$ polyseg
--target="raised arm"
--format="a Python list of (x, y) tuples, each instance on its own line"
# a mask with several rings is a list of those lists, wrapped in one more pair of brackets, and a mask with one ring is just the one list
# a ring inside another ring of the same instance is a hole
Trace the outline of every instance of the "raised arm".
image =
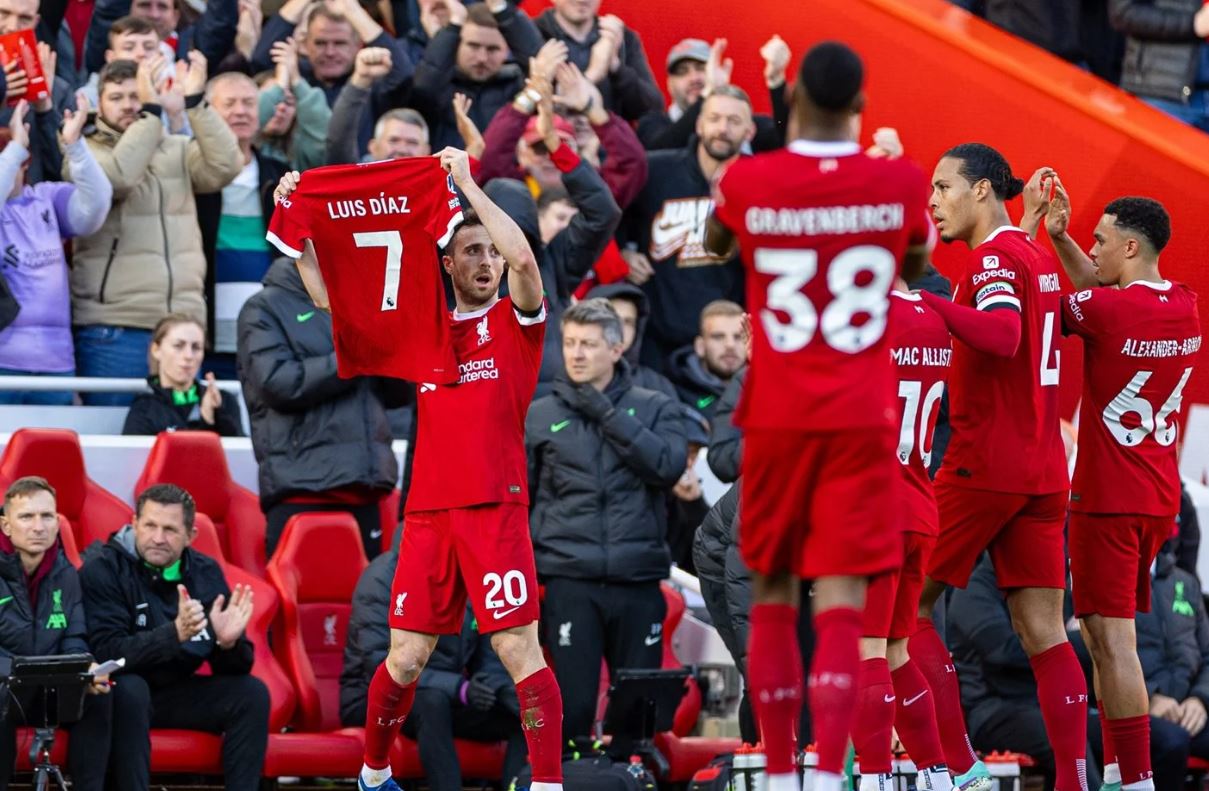
[(1069, 234), (1068, 229), (1071, 212), (1069, 196), (1061, 182), (1055, 174), (1054, 179), (1054, 191), (1045, 222), (1047, 231), (1063, 267), (1076, 289), (1093, 288), (1099, 284), (1096, 278), (1094, 265), (1090, 258)]
[(516, 308), (524, 314), (539, 311), (543, 298), (543, 286), (535, 255), (521, 229), (503, 210), (492, 201), (475, 182), (470, 171), (468, 156), (465, 151), (453, 148), (446, 148), (439, 153), (441, 165), (452, 177), (457, 188), (465, 197), (484, 225), (493, 243), (508, 265), (508, 292)]

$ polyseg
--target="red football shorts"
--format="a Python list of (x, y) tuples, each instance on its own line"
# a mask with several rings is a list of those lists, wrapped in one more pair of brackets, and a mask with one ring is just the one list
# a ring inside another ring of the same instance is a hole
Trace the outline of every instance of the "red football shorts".
[(938, 481), (935, 488), (940, 522), (940, 533), (928, 567), (928, 574), (933, 580), (964, 589), (982, 552), (989, 550), (1000, 590), (1031, 587), (1065, 589), (1066, 572), (1063, 530), (1067, 511), (1068, 495), (1066, 491), (1041, 495), (1007, 493), (962, 487)]
[(1150, 612), (1150, 567), (1163, 543), (1172, 535), (1175, 518), (1138, 515), (1095, 514), (1071, 512), (1069, 532), (1073, 596), (1076, 617), (1094, 614), (1106, 617), (1133, 619), (1136, 612)]
[(390, 604), (389, 621), (390, 628), (435, 635), (460, 633), (468, 594), (481, 634), (526, 625), (539, 619), (539, 606), (534, 557), (528, 523), (528, 506), (518, 503), (500, 503), (483, 506), (406, 514)]
[(899, 473), (894, 453), (898, 437), (890, 431), (865, 430), (860, 432), (810, 433), (790, 430), (752, 429), (746, 431), (741, 495), (742, 511), (740, 547), (744, 560), (752, 570), (767, 575), (788, 572), (809, 580), (827, 576), (871, 576), (898, 568), (902, 555), (901, 533), (894, 513)]
[(902, 533), (905, 546), (902, 569), (885, 573), (871, 579), (866, 594), (863, 636), (872, 638), (905, 639), (915, 632), (918, 607), (924, 581), (927, 562), (936, 541), (934, 536), (913, 532)]

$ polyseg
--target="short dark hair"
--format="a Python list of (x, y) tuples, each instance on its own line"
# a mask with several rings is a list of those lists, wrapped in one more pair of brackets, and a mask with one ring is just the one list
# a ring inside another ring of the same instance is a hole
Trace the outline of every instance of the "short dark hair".
[(104, 65), (98, 75), (98, 89), (100, 90), (104, 85), (121, 83), (130, 80), (136, 79), (138, 66), (136, 62), (129, 60), (115, 60)]
[[(746, 91), (736, 85), (727, 84), (714, 89), (706, 100), (717, 97), (726, 97), (738, 100), (751, 107), (751, 101), (749, 96)], [(702, 106), (705, 106), (703, 101)]]
[(4, 496), (4, 503), (5, 511), (12, 500), (21, 497), (28, 497), (40, 492), (48, 493), (53, 497), (57, 497), (55, 489), (45, 478), (38, 476), (24, 476), (12, 482), (7, 489)]
[(570, 196), (567, 190), (561, 186), (553, 186), (551, 187), (543, 188), (537, 200), (537, 209), (539, 213), (543, 212), (553, 204), (561, 201), (575, 207), (575, 202)]
[(499, 30), (499, 23), (495, 16), (485, 4), (476, 3), (472, 5), (468, 5), (466, 9), (467, 15), (463, 25), (469, 24), (473, 24), (480, 27), (495, 29)]
[(972, 184), (984, 179), (990, 183), (996, 197), (1002, 201), (1010, 200), (1022, 193), (1024, 186), (1024, 181), (1013, 176), (1010, 165), (1004, 156), (997, 150), (983, 143), (973, 142), (958, 145), (945, 152), (942, 158), (953, 158), (963, 161), (959, 171), (962, 177)]
[(847, 45), (837, 41), (824, 41), (811, 48), (804, 57), (799, 67), (799, 80), (808, 99), (816, 106), (827, 111), (838, 112), (850, 109), (860, 94), (864, 79), (864, 69), (862, 60), (858, 54)]
[(1170, 218), (1162, 203), (1149, 198), (1134, 196), (1125, 196), (1112, 201), (1104, 208), (1104, 214), (1115, 216), (1114, 224), (1119, 230), (1132, 232), (1144, 237), (1156, 253), (1161, 252), (1170, 240), (1171, 232)]
[(196, 505), (192, 496), (183, 488), (174, 484), (163, 483), (152, 485), (139, 494), (136, 502), (135, 519), (139, 518), (145, 503), (152, 502), (162, 505), (180, 505), (183, 511), (185, 527), (189, 532), (193, 529), (196, 512)]
[(560, 319), (560, 328), (572, 323), (584, 326), (597, 326), (601, 328), (606, 342), (611, 346), (623, 343), (624, 335), (619, 315), (607, 299), (597, 297), (581, 301), (566, 310)]
[(443, 255), (452, 255), (457, 237), (462, 231), (472, 227), (484, 225), (477, 213), (469, 209), (463, 209), (463, 220), (455, 229), (451, 235), (448, 242), (441, 251)]
[(108, 30), (108, 45), (112, 48), (114, 38), (119, 35), (130, 34), (154, 34), (158, 36), (158, 32), (153, 24), (144, 18), (131, 15), (127, 15), (116, 20)]

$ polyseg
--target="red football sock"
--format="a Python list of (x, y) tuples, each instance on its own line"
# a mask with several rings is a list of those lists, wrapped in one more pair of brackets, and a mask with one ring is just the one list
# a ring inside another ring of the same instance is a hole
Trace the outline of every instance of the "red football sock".
[(528, 746), (533, 782), (562, 783), (562, 732), (563, 710), (561, 695), (555, 676), (550, 668), (545, 667), (516, 683), (521, 712), (521, 723)]
[(842, 773), (849, 737), (856, 714), (858, 673), (860, 667), (859, 642), (862, 629), (862, 612), (856, 609), (840, 607), (827, 610), (814, 615), (816, 643), (808, 685), (810, 708), (819, 758), (818, 771), (834, 774)]
[(893, 671), (891, 675), (896, 696), (895, 727), (902, 742), (916, 766), (922, 769), (945, 764), (945, 757), (941, 745), (933, 698), (926, 680), (913, 660), (908, 660), (906, 664)]
[(956, 776), (968, 772), (977, 759), (969, 740), (961, 704), (959, 683), (952, 657), (937, 632), (931, 618), (918, 618), (917, 631), (909, 640), (909, 651), (930, 689), (940, 738), (948, 768)]
[(852, 730), (852, 740), (860, 763), (861, 775), (866, 776), (892, 773), (891, 734), (894, 725), (895, 695), (887, 660), (883, 658), (870, 658), (861, 662), (859, 679), (857, 711)]
[(380, 664), (372, 678), (368, 690), (368, 703), (365, 730), (365, 741), (364, 764), (372, 769), (385, 769), (389, 764), (389, 749), (399, 732), (401, 726), (412, 706), (415, 692), (415, 683), (405, 686), (398, 685), (390, 675), (385, 664)]
[(1150, 756), (1150, 716), (1145, 714), (1135, 717), (1105, 720), (1102, 725), (1106, 723), (1106, 730), (1110, 731), (1112, 743), (1116, 748), (1121, 776), (1121, 782), (1123, 786), (1153, 778)]
[(1112, 740), (1110, 722), (1104, 714), (1103, 706), (1101, 706), (1100, 714), (1101, 734), (1103, 754), (1103, 762), (1106, 767), (1109, 764), (1118, 763), (1118, 755)]
[(757, 604), (751, 608), (748, 659), (748, 682), (750, 686), (752, 704), (764, 745), (769, 775), (795, 772), (796, 732), (802, 704), (803, 673), (800, 653), (797, 648), (797, 609), (787, 605)]
[[(1055, 791), (1087, 791), (1085, 758), (1086, 748), (1087, 698), (1086, 680), (1072, 646), (1065, 641), (1030, 658), (1038, 689), (1038, 699), (1055, 760)], [(1122, 747), (1114, 735), (1114, 744), (1121, 755)]]

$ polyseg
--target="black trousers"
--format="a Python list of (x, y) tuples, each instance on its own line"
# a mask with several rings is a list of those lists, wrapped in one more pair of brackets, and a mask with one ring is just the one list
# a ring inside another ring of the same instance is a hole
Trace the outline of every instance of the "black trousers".
[(403, 733), (417, 741), (421, 762), (429, 788), (433, 791), (459, 791), (463, 788), (461, 768), (453, 741), (455, 737), (488, 742), (507, 741), (503, 779), (505, 787), (518, 774), (526, 759), (527, 747), (518, 716), (498, 703), (491, 710), (484, 712), (456, 703), (440, 690), (429, 688), (417, 688), (412, 708), (402, 728)]
[(378, 502), (369, 504), (359, 505), (289, 503), (279, 503), (271, 507), (265, 512), (266, 520), (266, 560), (271, 558), (278, 542), (290, 517), (299, 513), (322, 512), (346, 512), (352, 515), (359, 526), (364, 550), (368, 559), (372, 559), (381, 553), (382, 529)]
[(194, 676), (166, 687), (152, 689), (139, 675), (123, 674), (116, 677), (112, 694), (116, 696), (115, 706), (122, 714), (113, 719), (113, 742), (116, 746), (110, 761), (110, 772), (114, 788), (124, 791), (148, 791), (150, 770), (150, 727), (197, 730), (222, 735), (222, 764), (226, 791), (258, 791), (267, 745), (269, 708), (269, 695), (264, 683), (252, 676)]
[(609, 584), (560, 578), (547, 578), (543, 608), (545, 645), (550, 652), (563, 700), (564, 715), (563, 740), (592, 735), (597, 707), (602, 658), (612, 673), (619, 669), (654, 669), (662, 666), (662, 624), (666, 614), (666, 604), (657, 581), (631, 584)]
[[(103, 791), (109, 755), (113, 703), (112, 694), (104, 695), (86, 695), (82, 717), (78, 722), (63, 726), (69, 733), (67, 774), (74, 790), (83, 791)], [(43, 722), (43, 696), (32, 691), (25, 690), (8, 699), (7, 715), (0, 723), (0, 791), (6, 791), (15, 769), (16, 753), (16, 730), (20, 725), (37, 726)]]

